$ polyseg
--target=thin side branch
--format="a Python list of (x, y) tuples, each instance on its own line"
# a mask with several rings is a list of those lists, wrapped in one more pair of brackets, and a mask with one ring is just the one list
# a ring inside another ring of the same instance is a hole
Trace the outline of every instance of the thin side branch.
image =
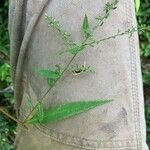
[(22, 122), (18, 120), (11, 115), (5, 111), (0, 107), (0, 112), (7, 116), (9, 118), (14, 121), (19, 125), (27, 129), (28, 129), (26, 125), (25, 127), (25, 124)]

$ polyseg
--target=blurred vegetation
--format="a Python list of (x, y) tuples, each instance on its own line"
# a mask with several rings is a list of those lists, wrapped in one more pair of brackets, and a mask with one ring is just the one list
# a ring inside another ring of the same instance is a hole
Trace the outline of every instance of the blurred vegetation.
[[(14, 100), (13, 95), (11, 81), (10, 75), (9, 54), (9, 40), (7, 24), (8, 24), (8, 0), (1, 0), (0, 5), (0, 107), (2, 107), (10, 113), (15, 116), (15, 113), (13, 107)], [(141, 57), (142, 65), (143, 80), (144, 86), (144, 94), (145, 98), (146, 108), (145, 115), (146, 113), (147, 131), (147, 142), (150, 146), (150, 93), (150, 32), (147, 32), (139, 34), (140, 40)], [(14, 141), (16, 124), (4, 116), (4, 115), (0, 114), (0, 150), (10, 150), (14, 149), (13, 147), (13, 143)], [(141, 24), (150, 25), (150, 1), (148, 0), (142, 0), (139, 11), (137, 12), (137, 16), (138, 24), (141, 25)]]
[[(2, 107), (10, 113), (14, 115), (15, 117), (15, 113), (13, 107), (13, 94), (11, 88), (10, 68), (9, 61), (9, 39), (7, 26), (8, 22), (8, 16), (7, 18), (8, 10), (8, 1), (6, 0), (1, 0), (0, 3), (0, 107)], [(15, 132), (16, 124), (12, 121), (10, 120), (0, 113), (0, 150), (10, 150), (14, 149), (13, 146), (15, 136)]]
[[(147, 142), (150, 148), (150, 32), (146, 32), (139, 35), (140, 39), (141, 58), (142, 64), (143, 81), (144, 85), (144, 91), (145, 103), (146, 109), (145, 107), (145, 112), (147, 127)], [(138, 24), (141, 25), (141, 24), (150, 25), (150, 0), (142, 0), (141, 3), (139, 11), (137, 12), (137, 16)]]

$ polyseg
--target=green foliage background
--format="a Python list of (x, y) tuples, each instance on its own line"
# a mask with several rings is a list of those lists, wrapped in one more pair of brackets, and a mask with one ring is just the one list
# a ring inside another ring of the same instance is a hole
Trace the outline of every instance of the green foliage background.
[[(0, 3), (0, 107), (2, 107), (8, 111), (15, 116), (15, 115), (13, 107), (13, 94), (10, 89), (11, 83), (10, 74), (9, 55), (9, 40), (7, 24), (8, 24), (8, 16), (7, 18), (8, 10), (8, 1), (6, 0), (1, 0)], [(13, 143), (14, 141), (16, 124), (10, 120), (0, 113), (0, 150), (9, 150), (13, 149)], [(8, 90), (5, 91), (1, 90), (7, 88), (8, 86)]]
[[(147, 127), (147, 142), (150, 148), (150, 32), (146, 32), (139, 35), (140, 40), (141, 58), (142, 65), (143, 79), (144, 88), (145, 106), (145, 112)], [(139, 11), (137, 12), (137, 16), (138, 24), (141, 25), (141, 24), (150, 25), (150, 1), (148, 0), (141, 0), (141, 3)]]
[[(0, 107), (2, 107), (8, 111), (15, 116), (13, 105), (14, 101), (11, 83), (10, 73), (9, 56), (9, 38), (7, 25), (8, 23), (8, 0), (1, 0), (0, 5)], [(141, 57), (142, 65), (143, 78), (144, 88), (144, 94), (145, 98), (146, 110), (145, 115), (146, 113), (147, 131), (147, 142), (149, 146), (150, 144), (150, 107), (149, 103), (150, 99), (150, 32), (147, 32), (139, 34), (140, 40)], [(0, 114), (0, 149), (3, 150), (10, 150), (14, 149), (13, 144), (14, 141), (16, 124), (4, 116), (4, 115)], [(142, 0), (140, 7), (137, 13), (137, 17), (138, 23), (139, 25), (143, 24), (150, 25), (150, 1), (148, 0)]]

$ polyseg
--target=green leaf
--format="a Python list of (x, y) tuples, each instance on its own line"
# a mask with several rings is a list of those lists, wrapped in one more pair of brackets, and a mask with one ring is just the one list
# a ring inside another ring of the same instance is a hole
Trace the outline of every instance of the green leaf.
[(41, 123), (44, 117), (44, 113), (42, 103), (43, 102), (39, 101), (38, 104), (37, 110), (38, 108), (37, 114), (39, 122)]
[(44, 113), (44, 116), (42, 121), (38, 121), (40, 120), (38, 115), (36, 113), (29, 121), (28, 119), (26, 123), (30, 124), (43, 123), (47, 123), (63, 120), (67, 118), (72, 117), (81, 113), (85, 112), (98, 106), (99, 106), (103, 105), (112, 101), (113, 100), (96, 100), (92, 101), (86, 101), (72, 102), (56, 106), (52, 108), (51, 108)]
[(47, 82), (50, 88), (51, 87), (53, 86), (57, 79), (47, 79)]
[(57, 71), (47, 70), (38, 70), (39, 75), (40, 75), (45, 78), (52, 79), (56, 79), (60, 77), (60, 75)]
[(87, 15), (85, 15), (82, 27), (82, 30), (84, 34), (85, 38), (89, 38), (91, 35), (91, 33), (90, 29)]
[(39, 75), (47, 79), (48, 85), (51, 87), (56, 81), (57, 80), (61, 77), (62, 74), (60, 65), (56, 65), (55, 67), (57, 68), (54, 70), (37, 70), (36, 73), (37, 71)]
[(136, 12), (138, 12), (140, 7), (140, 0), (135, 0), (135, 2)]
[(85, 46), (81, 44), (82, 45), (77, 45), (70, 48), (66, 50), (68, 52), (74, 55), (78, 53), (84, 49), (85, 47)]

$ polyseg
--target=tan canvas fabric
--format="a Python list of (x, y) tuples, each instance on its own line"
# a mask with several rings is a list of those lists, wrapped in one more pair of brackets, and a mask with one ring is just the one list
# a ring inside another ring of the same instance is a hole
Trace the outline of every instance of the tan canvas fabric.
[[(23, 150), (98, 150), (147, 150), (146, 141), (143, 96), (138, 41), (137, 32), (131, 38), (125, 36), (103, 42), (98, 46), (94, 48), (89, 48), (79, 55), (77, 57), (73, 63), (83, 64), (85, 62), (96, 69), (96, 73), (86, 74), (82, 74), (78, 76), (73, 76), (70, 72), (66, 72), (65, 74), (44, 100), (44, 109), (66, 102), (83, 100), (100, 99), (114, 99), (112, 103), (91, 110), (69, 119), (50, 124), (45, 124), (33, 126), (29, 126), (29, 132), (19, 127), (16, 142), (16, 150)], [(55, 64), (63, 64), (64, 67), (72, 56), (66, 53), (61, 57), (57, 55), (59, 51), (64, 45), (62, 40), (56, 31), (48, 26), (44, 18), (45, 13), (56, 18), (63, 26), (66, 30), (72, 34), (72, 39), (77, 42), (82, 39), (81, 32), (81, 26), (85, 14), (87, 14), (91, 25), (94, 23), (94, 18), (102, 11), (107, 0), (36, 0), (10, 0), (10, 21), (9, 25), (11, 41), (11, 53), (12, 75), (14, 81), (16, 101), (16, 108), (20, 110), (20, 119), (24, 119), (29, 112), (26, 100), (26, 96), (32, 97), (34, 104), (45, 93), (48, 87), (47, 82), (35, 73), (34, 69), (41, 68), (54, 68)], [(136, 26), (134, 7), (134, 0), (119, 0), (118, 7), (111, 15), (104, 24), (94, 35), (98, 38), (103, 38), (115, 34), (119, 29), (123, 31), (132, 26)]]

